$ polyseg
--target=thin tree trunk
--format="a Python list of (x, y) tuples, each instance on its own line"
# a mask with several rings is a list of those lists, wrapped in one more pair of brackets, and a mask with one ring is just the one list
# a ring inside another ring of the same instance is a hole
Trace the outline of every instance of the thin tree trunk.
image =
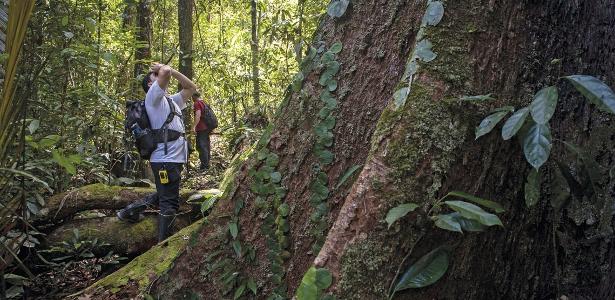
[(250, 0), (251, 14), (251, 42), (252, 64), (251, 63), (252, 71), (253, 97), (253, 103), (257, 110), (260, 106), (260, 93), (259, 70), (259, 44), (257, 14), (258, 10), (256, 0)]

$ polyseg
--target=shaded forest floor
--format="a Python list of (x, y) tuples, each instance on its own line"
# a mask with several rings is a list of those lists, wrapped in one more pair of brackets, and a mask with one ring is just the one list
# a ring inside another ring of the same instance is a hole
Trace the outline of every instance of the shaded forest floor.
[[(92, 251), (95, 257), (72, 257), (57, 263), (48, 259), (44, 262), (41, 258), (47, 255), (35, 255), (38, 259), (33, 259), (30, 267), (36, 276), (33, 284), (25, 289), (26, 299), (61, 299), (79, 292), (93, 283), (117, 270), (131, 261), (137, 256), (125, 257), (109, 252), (102, 252)], [(220, 136), (212, 136), (212, 147), (210, 169), (206, 171), (201, 171), (194, 167), (199, 165), (197, 152), (191, 153), (190, 167), (184, 169), (182, 184), (182, 189), (197, 190), (216, 189), (231, 159), (228, 155)], [(87, 243), (95, 242), (90, 248), (102, 247), (106, 241), (79, 241)], [(96, 211), (97, 215), (115, 216), (115, 211)], [(45, 253), (49, 248), (38, 252)], [(72, 246), (75, 242), (67, 241)]]

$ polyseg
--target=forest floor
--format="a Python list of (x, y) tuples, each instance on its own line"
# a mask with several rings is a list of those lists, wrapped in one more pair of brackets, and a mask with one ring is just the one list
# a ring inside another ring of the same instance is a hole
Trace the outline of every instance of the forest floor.
[[(79, 258), (71, 259), (60, 264), (40, 262), (32, 268), (36, 276), (34, 283), (24, 294), (27, 299), (62, 299), (70, 295), (77, 293), (130, 262), (135, 257), (121, 257), (116, 254), (108, 254), (102, 257)], [(216, 189), (230, 161), (228, 153), (224, 147), (220, 136), (212, 136), (212, 148), (210, 166), (208, 171), (201, 171), (194, 167), (199, 165), (197, 152), (191, 154), (190, 167), (184, 168), (182, 188), (194, 190)], [(112, 211), (104, 213), (116, 213)]]

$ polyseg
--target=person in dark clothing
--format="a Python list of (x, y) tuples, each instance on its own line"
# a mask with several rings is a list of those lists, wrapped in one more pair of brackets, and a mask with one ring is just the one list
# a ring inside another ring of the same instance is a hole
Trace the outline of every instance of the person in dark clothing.
[[(130, 222), (137, 222), (141, 219), (140, 214), (149, 206), (158, 206), (160, 213), (158, 225), (158, 236), (159, 242), (165, 240), (170, 234), (173, 221), (179, 208), (179, 191), (183, 166), (187, 161), (188, 154), (186, 138), (183, 136), (184, 128), (181, 112), (190, 96), (196, 91), (196, 87), (190, 79), (168, 66), (160, 64), (154, 64), (142, 82), (144, 91), (146, 92), (145, 105), (152, 129), (159, 129), (165, 124), (165, 120), (172, 116), (172, 119), (166, 128), (182, 133), (180, 137), (174, 140), (163, 143), (158, 143), (156, 148), (149, 158), (150, 164), (155, 177), (156, 193), (147, 197), (144, 201), (131, 204), (117, 213), (118, 218)], [(167, 90), (171, 76), (176, 78), (184, 89), (173, 95), (168, 95)], [(173, 100), (168, 102), (167, 98)], [(176, 112), (171, 116), (171, 112)]]
[(200, 96), (200, 95), (197, 91), (192, 97), (194, 101), (194, 105), (195, 119), (193, 131), (196, 135), (196, 140), (197, 150), (199, 154), (200, 166), (200, 170), (208, 170), (210, 165), (211, 147), (210, 137), (211, 131), (207, 126), (204, 121), (201, 117), (206, 105)]

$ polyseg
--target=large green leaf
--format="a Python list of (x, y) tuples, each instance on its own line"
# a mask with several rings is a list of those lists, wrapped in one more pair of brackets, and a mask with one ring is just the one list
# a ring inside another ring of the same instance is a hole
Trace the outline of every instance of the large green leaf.
[(350, 0), (333, 0), (330, 4), (327, 9), (327, 14), (332, 17), (334, 18), (338, 18), (344, 15), (349, 4)]
[(550, 86), (542, 89), (535, 94), (534, 99), (530, 105), (530, 110), (532, 117), (536, 123), (541, 124), (547, 124), (553, 115), (557, 104), (558, 96), (557, 88), (554, 86)]
[(526, 119), (529, 112), (529, 108), (525, 108), (521, 109), (514, 113), (504, 124), (502, 130), (502, 137), (504, 140), (508, 140), (514, 136), (524, 124)]
[(539, 173), (537, 169), (532, 169), (529, 174), (526, 181), (525, 186), (525, 201), (527, 208), (531, 207), (537, 203), (540, 197), (540, 182)]
[(53, 161), (54, 161), (59, 165), (65, 168), (68, 173), (72, 175), (76, 175), (76, 168), (72, 161), (67, 157), (63, 156), (63, 154), (59, 151), (55, 149), (52, 150)]
[(408, 213), (415, 210), (418, 206), (417, 204), (411, 203), (405, 203), (407, 204), (402, 204), (389, 210), (385, 219), (388, 224), (388, 228), (390, 228), (393, 223), (402, 217), (403, 217)]
[(330, 52), (335, 54), (339, 53), (342, 49), (342, 44), (339, 42), (335, 42), (337, 43), (332, 44), (329, 50)]
[(575, 88), (600, 109), (615, 114), (615, 94), (610, 87), (595, 77), (587, 75), (572, 75), (564, 77), (564, 78), (571, 82)]
[(236, 240), (238, 233), (238, 224), (234, 222), (230, 222), (232, 223), (229, 223), (229, 229), (230, 233), (234, 240), (235, 238)]
[(416, 46), (416, 55), (417, 57), (425, 62), (429, 62), (435, 59), (438, 56), (432, 50), (432, 44), (429, 40), (425, 39), (419, 42)]
[(449, 262), (449, 250), (444, 247), (439, 247), (422, 257), (406, 271), (394, 289), (394, 293), (403, 290), (411, 288), (420, 288), (428, 286), (439, 280), (445, 273), (448, 268)]
[(444, 8), (442, 2), (440, 1), (436, 1), (429, 3), (424, 16), (423, 18), (423, 22), (428, 25), (434, 26), (438, 24), (441, 20), (443, 16), (444, 12)]
[(440, 228), (443, 229), (451, 231), (463, 233), (462, 228), (461, 230), (461, 225), (454, 217), (449, 214), (444, 215), (440, 214), (442, 215), (438, 215), (434, 218), (436, 218), (435, 225)]
[(395, 109), (397, 109), (405, 105), (408, 95), (409, 91), (409, 87), (402, 87), (395, 92), (393, 96), (394, 101)]
[(497, 124), (499, 122), (507, 115), (509, 111), (500, 111), (490, 115), (489, 116), (482, 120), (478, 127), (476, 128), (475, 133), (476, 139), (490, 132)]
[(549, 157), (552, 144), (552, 137), (548, 126), (543, 124), (534, 124), (527, 132), (523, 143), (524, 153), (527, 161), (536, 169), (540, 168), (545, 163)]
[(337, 189), (345, 183), (357, 170), (361, 168), (361, 165), (353, 165), (347, 170), (341, 178), (338, 183), (335, 187), (335, 189)]
[(454, 212), (450, 214), (449, 215), (453, 218), (460, 224), (462, 229), (466, 231), (475, 232), (479, 232), (483, 231), (488, 227), (475, 220), (469, 219), (462, 217), (458, 212)]
[(483, 206), (489, 208), (493, 209), (496, 213), (500, 213), (505, 211), (504, 207), (500, 204), (496, 202), (477, 197), (473, 195), (460, 191), (452, 191), (443, 197), (443, 199), (451, 196), (458, 197), (462, 198)]
[(478, 221), (482, 224), (488, 226), (492, 226), (496, 225), (503, 226), (502, 222), (496, 215), (489, 213), (485, 211), (480, 207), (470, 203), (462, 201), (445, 201), (445, 203), (452, 209), (460, 213), (460, 215), (466, 218)]

